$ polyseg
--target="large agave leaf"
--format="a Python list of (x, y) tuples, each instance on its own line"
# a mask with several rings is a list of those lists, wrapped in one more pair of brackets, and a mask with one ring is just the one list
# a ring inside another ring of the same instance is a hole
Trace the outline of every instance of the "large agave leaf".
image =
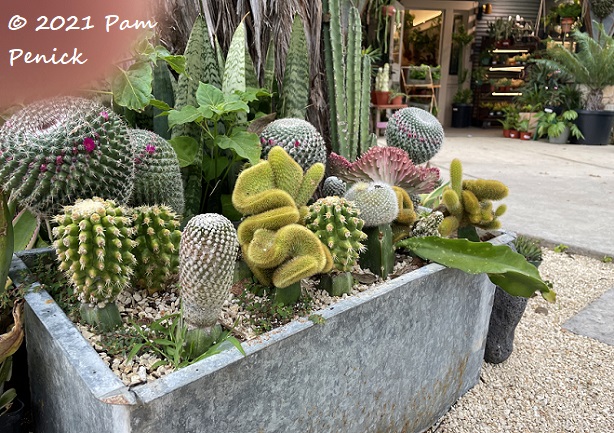
[(286, 65), (283, 83), (283, 88), (281, 98), (281, 117), (291, 117), (304, 119), (306, 115), (306, 108), (308, 103), (310, 82), (309, 84), (309, 60), (305, 33), (301, 17), (297, 14), (294, 19), (289, 48), (286, 60)]
[(225, 94), (231, 94), (237, 91), (244, 92), (246, 89), (246, 73), (245, 69), (246, 61), (246, 51), (245, 28), (243, 20), (237, 28), (233, 36), (226, 59), (222, 87)]
[(14, 240), (12, 220), (12, 212), (10, 209), (4, 193), (0, 190), (0, 294), (4, 293), (7, 281), (9, 268), (12, 260), (12, 256), (14, 249)]
[(555, 292), (542, 280), (536, 267), (527, 262), (525, 258), (504, 245), (493, 245), (487, 242), (474, 242), (463, 239), (451, 239), (436, 237), (424, 237), (422, 238), (409, 238), (398, 242), (395, 246), (406, 248), (422, 258), (436, 262), (448, 267), (458, 269), (471, 274), (487, 273), (492, 282), (513, 296), (531, 297), (538, 290), (544, 299), (550, 302), (554, 302), (556, 298)]
[(23, 209), (15, 216), (12, 222), (14, 234), (14, 251), (19, 251), (34, 248), (40, 230), (41, 224), (40, 220), (36, 216), (26, 209)]

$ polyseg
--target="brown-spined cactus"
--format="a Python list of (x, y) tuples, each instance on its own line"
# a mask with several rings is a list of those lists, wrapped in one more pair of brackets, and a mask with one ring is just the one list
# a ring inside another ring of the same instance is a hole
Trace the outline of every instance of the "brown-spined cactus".
[(135, 232), (134, 237), (136, 245), (133, 251), (137, 261), (134, 274), (135, 285), (140, 288), (145, 289), (151, 294), (164, 289), (170, 277), (177, 273), (179, 261), (179, 245), (181, 236), (179, 219), (177, 215), (170, 207), (161, 205), (141, 206), (131, 210)]
[(476, 241), (475, 226), (486, 230), (494, 230), (500, 228), (500, 222), (498, 218), (505, 212), (507, 206), (501, 205), (494, 209), (492, 201), (497, 201), (507, 197), (508, 189), (501, 181), (483, 179), (467, 180), (462, 180), (462, 165), (459, 159), (454, 159), (450, 166), (450, 186), (445, 189), (442, 195), (442, 203), (445, 217), (439, 227), (440, 235), (446, 237), (456, 230), (468, 230), (467, 236)]
[(74, 205), (64, 207), (64, 211), (53, 220), (58, 224), (53, 230), (55, 248), (60, 269), (66, 274), (77, 292), (82, 305), (81, 314), (87, 322), (104, 330), (111, 329), (119, 325), (121, 321), (115, 301), (120, 292), (130, 284), (136, 260), (132, 253), (135, 243), (132, 239), (132, 221), (124, 208), (111, 201), (95, 197), (94, 199), (78, 200)]
[(280, 146), (305, 170), (317, 163), (326, 164), (326, 149), (324, 141), (320, 134), (312, 124), (302, 119), (294, 118), (284, 118), (273, 121), (260, 133), (260, 140), (262, 147), (262, 158), (266, 158), (270, 150), (276, 146)]
[(93, 101), (75, 97), (62, 97), (33, 103), (14, 114), (0, 129), (0, 182), (11, 198), (36, 214), (45, 217), (58, 213), (63, 206), (72, 204), (78, 199), (91, 198), (95, 196), (112, 198), (122, 204), (127, 202), (133, 189), (134, 169), (134, 155), (129, 139), (126, 126), (117, 114)]
[(173, 148), (168, 141), (153, 132), (139, 129), (129, 129), (128, 132), (134, 152), (135, 175), (134, 188), (130, 200), (130, 206), (155, 205), (166, 205), (179, 215), (184, 213), (184, 191), (178, 158)]
[(314, 232), (318, 237), (329, 249), (333, 258), (333, 265), (336, 270), (345, 272), (351, 270), (364, 248), (363, 241), (367, 238), (362, 229), (364, 222), (360, 217), (360, 211), (347, 199), (334, 196), (319, 199), (309, 207), (309, 212), (305, 220), (307, 228)]
[(353, 202), (360, 211), (361, 218), (364, 220), (365, 227), (372, 227), (384, 224), (389, 224), (397, 218), (399, 211), (399, 207), (397, 197), (395, 192), (391, 186), (382, 182), (373, 182), (369, 183), (363, 182), (358, 182), (351, 187), (346, 193), (345, 198)]
[(238, 177), (232, 197), (233, 204), (237, 210), (246, 216), (238, 228), (238, 237), (244, 259), (259, 281), (266, 286), (274, 285), (278, 289), (283, 289), (309, 276), (329, 270), (332, 266), (332, 256), (315, 235), (299, 223), (309, 210), (306, 205), (324, 175), (324, 164), (316, 163), (303, 173), (302, 169), (283, 148), (277, 146), (270, 150), (267, 159), (243, 171)]
[(223, 302), (227, 299), (232, 281), (238, 245), (236, 231), (232, 223), (224, 216), (217, 214), (210, 213), (198, 215), (189, 220), (182, 233), (179, 252), (179, 280), (183, 309), (184, 320), (190, 329), (199, 329), (207, 331), (215, 325), (218, 319)]
[(406, 151), (414, 164), (421, 164), (428, 161), (439, 152), (444, 138), (444, 131), (442, 126), (435, 116), (424, 110), (413, 107), (409, 107), (396, 111), (390, 118), (386, 129), (385, 136), (388, 145), (400, 148)]
[(388, 146), (384, 147), (372, 147), (353, 163), (335, 153), (329, 154), (328, 165), (332, 174), (347, 182), (353, 183), (358, 182), (378, 181), (402, 188), (412, 195), (427, 193), (431, 192), (438, 185), (440, 177), (439, 169), (433, 167), (417, 166), (410, 158), (406, 151), (397, 147)]

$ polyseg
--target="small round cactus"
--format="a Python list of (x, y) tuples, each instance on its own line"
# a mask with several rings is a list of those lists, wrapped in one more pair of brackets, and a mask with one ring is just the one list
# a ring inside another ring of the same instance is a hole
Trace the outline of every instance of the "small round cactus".
[(134, 150), (135, 177), (134, 188), (129, 204), (133, 206), (150, 205), (166, 205), (179, 214), (184, 213), (184, 191), (178, 158), (171, 144), (160, 136), (150, 131), (137, 129), (128, 129), (129, 137)]
[(438, 230), (439, 225), (440, 225), (444, 218), (443, 214), (438, 211), (435, 211), (424, 214), (425, 213), (418, 214), (418, 219), (415, 223), (412, 229), (411, 233), (411, 237), (420, 237), (435, 236), (440, 237), (441, 235)]
[(62, 97), (36, 102), (27, 106), (13, 115), (0, 129), (0, 182), (11, 198), (37, 215), (45, 217), (58, 213), (63, 206), (72, 204), (78, 199), (97, 197), (111, 197), (119, 203), (126, 203), (133, 189), (134, 169), (133, 152), (129, 140), (126, 126), (119, 116), (101, 105), (86, 99), (74, 97)]
[(179, 278), (180, 288), (183, 305), (183, 316), (189, 328), (208, 329), (214, 326), (218, 319), (223, 302), (227, 299), (232, 281), (238, 246), (236, 230), (231, 222), (222, 215), (210, 213), (195, 216), (187, 223), (182, 234), (179, 253)]
[(266, 158), (270, 149), (276, 146), (280, 146), (301, 166), (303, 170), (306, 170), (316, 163), (326, 164), (327, 157), (325, 144), (323, 138), (313, 125), (304, 120), (296, 118), (286, 118), (276, 120), (271, 123), (264, 129), (260, 135), (260, 140), (262, 147), (262, 159)]
[(345, 198), (354, 202), (357, 208), (360, 209), (360, 215), (364, 222), (364, 227), (373, 227), (385, 224), (389, 224), (397, 218), (399, 210), (398, 202), (396, 194), (391, 186), (382, 182), (374, 182), (368, 183), (362, 182), (358, 182), (351, 187), (346, 193)]
[[(81, 302), (96, 310), (104, 310), (108, 304), (118, 310), (114, 303), (120, 292), (129, 285), (136, 261), (132, 251), (135, 243), (132, 239), (132, 221), (126, 214), (126, 210), (112, 202), (95, 197), (94, 199), (79, 200), (72, 206), (66, 206), (63, 213), (53, 219), (59, 225), (53, 229), (54, 243), (60, 270), (64, 271), (77, 292)], [(99, 318), (91, 319), (92, 324), (107, 330), (119, 324), (119, 312), (109, 319)]]
[(325, 196), (335, 196), (342, 197), (345, 195), (347, 187), (346, 188), (346, 183), (342, 180), (335, 176), (331, 176), (326, 178), (324, 182), (322, 191)]
[(421, 164), (428, 161), (439, 152), (444, 138), (444, 131), (442, 126), (435, 116), (424, 110), (414, 107), (409, 107), (397, 111), (392, 115), (388, 122), (385, 135), (388, 146), (392, 146), (400, 148), (406, 151), (414, 164)]
[(366, 234), (361, 230), (365, 222), (359, 216), (360, 211), (348, 200), (335, 196), (330, 196), (318, 200), (309, 207), (309, 212), (306, 218), (306, 227), (316, 234), (322, 243), (328, 247), (332, 255), (334, 268), (343, 272), (349, 271), (355, 265), (360, 253), (364, 250), (364, 246), (361, 242), (366, 239)]
[(137, 260), (134, 276), (135, 285), (152, 293), (162, 290), (171, 276), (177, 273), (179, 261), (179, 246), (181, 233), (178, 229), (180, 225), (176, 213), (167, 206), (154, 205), (156, 206), (142, 206), (132, 210), (132, 215), (135, 231), (134, 238), (137, 244), (134, 249), (134, 253)]

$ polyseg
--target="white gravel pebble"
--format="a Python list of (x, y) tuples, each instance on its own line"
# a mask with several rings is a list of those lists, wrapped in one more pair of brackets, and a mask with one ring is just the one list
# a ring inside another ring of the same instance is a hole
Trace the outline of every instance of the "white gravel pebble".
[(447, 414), (426, 433), (554, 433), (569, 432), (602, 433), (614, 432), (614, 347), (590, 338), (574, 334), (562, 328), (563, 323), (614, 286), (614, 264), (587, 257), (544, 250), (544, 263), (539, 268), (542, 278), (552, 281), (557, 295), (557, 304), (549, 304), (540, 297), (532, 298), (516, 331), (514, 351), (508, 360), (498, 365), (484, 364), (480, 382), (456, 403)]

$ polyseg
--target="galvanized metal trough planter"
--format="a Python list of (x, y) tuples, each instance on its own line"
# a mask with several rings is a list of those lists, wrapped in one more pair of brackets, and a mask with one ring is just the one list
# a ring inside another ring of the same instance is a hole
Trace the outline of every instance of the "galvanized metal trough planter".
[[(33, 413), (38, 433), (164, 433), (337, 432), (421, 432), (427, 429), (479, 380), (494, 291), (494, 287), (485, 275), (471, 275), (435, 264), (430, 264), (359, 295), (348, 298), (318, 313), (326, 320), (318, 326), (307, 319), (296, 321), (244, 344), (245, 357), (234, 349), (204, 360), (150, 383), (128, 388), (114, 375), (46, 292), (37, 290), (37, 282), (26, 296), (26, 335)], [(514, 235), (503, 234), (490, 241), (497, 244), (512, 242)], [(25, 264), (16, 258), (12, 272), (15, 277)]]

